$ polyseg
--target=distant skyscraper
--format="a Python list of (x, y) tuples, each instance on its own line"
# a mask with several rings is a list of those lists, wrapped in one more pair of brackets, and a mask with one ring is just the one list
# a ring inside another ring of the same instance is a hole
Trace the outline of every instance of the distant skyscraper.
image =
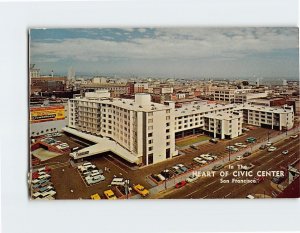
[(283, 85), (286, 86), (287, 84), (287, 80), (283, 80)]
[(260, 78), (257, 78), (256, 83), (257, 88), (260, 84), (259, 79)]
[(76, 78), (75, 77), (75, 69), (72, 67), (70, 67), (68, 71), (68, 78), (67, 76), (68, 80)]

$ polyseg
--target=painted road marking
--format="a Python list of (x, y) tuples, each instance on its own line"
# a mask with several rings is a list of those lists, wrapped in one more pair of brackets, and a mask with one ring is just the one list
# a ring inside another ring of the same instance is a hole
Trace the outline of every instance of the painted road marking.
[(206, 186), (203, 187), (207, 187), (217, 182), (218, 181), (215, 181), (211, 183), (206, 185)]
[(224, 186), (223, 186), (218, 189), (212, 192), (214, 193), (224, 188)]
[(231, 195), (231, 191), (230, 193), (228, 193), (225, 197), (225, 198)]

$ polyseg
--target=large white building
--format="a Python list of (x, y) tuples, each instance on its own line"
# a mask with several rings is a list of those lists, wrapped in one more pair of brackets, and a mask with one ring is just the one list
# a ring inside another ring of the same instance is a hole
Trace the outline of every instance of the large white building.
[(79, 98), (71, 99), (69, 103), (70, 107), (69, 112), (69, 127), (89, 134), (110, 138), (117, 142), (120, 146), (125, 148), (134, 156), (138, 159), (138, 163), (145, 165), (159, 162), (177, 155), (175, 148), (174, 119), (174, 104), (164, 105), (151, 102), (151, 98), (149, 94), (140, 93), (135, 95), (135, 99), (117, 99), (109, 98), (109, 92), (102, 91), (95, 93), (86, 93), (85, 98)]
[[(94, 93), (86, 93), (84, 97), (80, 97), (69, 100), (69, 127), (75, 132), (100, 138), (111, 139), (117, 143), (115, 147), (121, 147), (112, 152), (124, 150), (120, 156), (129, 161), (134, 161), (139, 164), (146, 165), (160, 162), (178, 155), (178, 151), (175, 148), (175, 137), (179, 137), (200, 132), (205, 132), (209, 134), (213, 137), (226, 138), (233, 138), (242, 134), (242, 122), (258, 126), (281, 130), (292, 128), (294, 117), (292, 108), (287, 106), (280, 108), (265, 107), (248, 104), (210, 104), (205, 101), (199, 101), (184, 105), (180, 108), (175, 108), (175, 104), (170, 101), (160, 104), (151, 102), (151, 98), (150, 94), (140, 93), (136, 94), (134, 99), (126, 99), (110, 98), (108, 91), (98, 91)], [(86, 150), (84, 154), (91, 154), (91, 151)], [(124, 155), (128, 152), (128, 156)]]

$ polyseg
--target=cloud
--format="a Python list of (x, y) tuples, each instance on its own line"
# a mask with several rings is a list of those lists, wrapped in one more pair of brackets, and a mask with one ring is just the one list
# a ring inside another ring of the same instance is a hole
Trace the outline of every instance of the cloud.
[[(260, 54), (270, 53), (277, 51), (277, 59), (280, 58), (280, 51), (298, 50), (298, 28), (146, 28), (135, 28), (109, 29), (84, 29), (85, 35), (89, 35), (84, 38), (75, 36), (56, 39), (50, 42), (47, 38), (38, 41), (32, 40), (30, 47), (31, 57), (34, 62), (58, 62), (64, 60), (69, 60), (86, 62), (133, 61), (144, 61), (145, 66), (148, 61), (156, 60), (173, 61), (190, 61), (206, 60), (213, 61), (237, 61), (244, 58), (257, 56), (259, 58)], [(268, 59), (272, 59), (271, 55)]]

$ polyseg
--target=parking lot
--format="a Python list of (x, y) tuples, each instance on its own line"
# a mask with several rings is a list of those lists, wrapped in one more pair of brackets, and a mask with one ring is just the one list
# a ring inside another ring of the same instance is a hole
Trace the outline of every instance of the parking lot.
[[(105, 198), (103, 194), (105, 190), (111, 189), (110, 183), (114, 177), (121, 177), (125, 179), (129, 179), (131, 188), (135, 184), (141, 184), (148, 190), (159, 183), (148, 178), (153, 174), (159, 174), (164, 170), (170, 170), (172, 175), (181, 175), (176, 173), (172, 167), (176, 165), (181, 164), (188, 169), (192, 168), (199, 165), (194, 163), (193, 158), (202, 154), (212, 153), (218, 157), (216, 158), (221, 160), (227, 156), (229, 152), (226, 150), (226, 146), (239, 142), (246, 144), (246, 138), (253, 136), (259, 141), (268, 138), (268, 131), (270, 136), (280, 133), (276, 131), (265, 129), (252, 127), (254, 128), (241, 136), (232, 140), (221, 140), (216, 144), (209, 142), (199, 145), (196, 149), (188, 148), (181, 151), (185, 153), (184, 154), (158, 164), (150, 165), (142, 168), (134, 167), (123, 161), (117, 156), (111, 153), (106, 153), (90, 157), (86, 159), (97, 167), (97, 169), (102, 169), (105, 180), (90, 186), (86, 185), (77, 169), (77, 164), (73, 164), (73, 166), (68, 162), (70, 158), (67, 154), (50, 160), (53, 164), (58, 163), (52, 167), (52, 181), (57, 191), (56, 198), (59, 199), (90, 199), (91, 195), (98, 193), (102, 199)], [(85, 143), (65, 135), (64, 135), (59, 138), (60, 141), (67, 142), (71, 147), (71, 148), (80, 146), (82, 148)], [(137, 194), (134, 190), (132, 194)]]

